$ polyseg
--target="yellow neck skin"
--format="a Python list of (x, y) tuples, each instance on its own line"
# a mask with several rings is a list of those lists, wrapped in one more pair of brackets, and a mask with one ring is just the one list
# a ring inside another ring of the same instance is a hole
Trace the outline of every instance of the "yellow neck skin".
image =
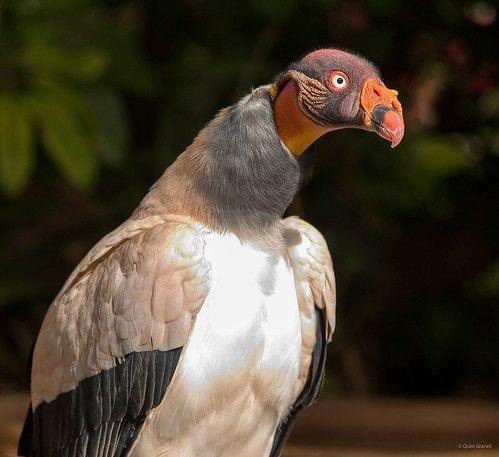
[(298, 105), (297, 96), (297, 88), (294, 81), (289, 81), (276, 96), (274, 103), (274, 116), (278, 132), (281, 139), (285, 145), (294, 156), (299, 156), (312, 144), (319, 138), (330, 130), (326, 127), (316, 124), (304, 114)]

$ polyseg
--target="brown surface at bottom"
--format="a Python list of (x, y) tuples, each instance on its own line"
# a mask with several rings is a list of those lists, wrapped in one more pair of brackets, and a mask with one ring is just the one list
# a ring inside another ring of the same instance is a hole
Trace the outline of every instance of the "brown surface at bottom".
[[(499, 457), (499, 405), (490, 402), (448, 399), (438, 400), (376, 399), (370, 398), (333, 398), (322, 400), (316, 405), (300, 414), (289, 444), (282, 457)], [(0, 395), (0, 457), (15, 457), (17, 441), (26, 412), (28, 398), (26, 394)], [(489, 444), (493, 449), (476, 450), (470, 447)]]
[(0, 396), (0, 457), (12, 457), (17, 455), (17, 442), (26, 413), (29, 400), (27, 394), (11, 394)]
[(291, 444), (287, 448), (282, 457), (461, 457), (499, 457), (499, 451), (487, 449), (481, 450), (468, 450), (442, 451), (406, 451), (374, 450), (362, 448), (357, 449), (332, 446), (326, 447), (305, 447), (295, 446)]

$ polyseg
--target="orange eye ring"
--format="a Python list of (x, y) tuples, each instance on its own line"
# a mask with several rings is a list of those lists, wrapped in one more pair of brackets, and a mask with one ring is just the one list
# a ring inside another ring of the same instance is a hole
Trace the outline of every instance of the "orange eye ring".
[(349, 80), (347, 75), (340, 71), (333, 71), (328, 74), (326, 79), (328, 87), (333, 91), (342, 91), (348, 88), (349, 84)]

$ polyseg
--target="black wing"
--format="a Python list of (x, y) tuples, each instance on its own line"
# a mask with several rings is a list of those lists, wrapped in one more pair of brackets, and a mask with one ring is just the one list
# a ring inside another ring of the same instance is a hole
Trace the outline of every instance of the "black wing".
[(30, 407), (20, 440), (18, 452), (19, 456), (40, 457), (56, 456), (61, 457), (77, 456), (108, 457), (123, 457), (127, 455), (132, 446), (149, 411), (159, 405), (174, 374), (182, 348), (177, 348), (166, 351), (133, 352), (125, 356), (123, 360), (113, 368), (99, 373), (83, 380), (75, 389), (61, 394), (51, 402), (39, 404), (33, 412)]
[(279, 457), (291, 433), (292, 429), (297, 413), (304, 408), (309, 406), (314, 403), (322, 388), (325, 370), (325, 364), (327, 352), (327, 322), (324, 309), (315, 308), (317, 318), (316, 333), (316, 340), (312, 356), (308, 379), (302, 391), (295, 402), (290, 409), (288, 415), (279, 425), (274, 436), (270, 457)]

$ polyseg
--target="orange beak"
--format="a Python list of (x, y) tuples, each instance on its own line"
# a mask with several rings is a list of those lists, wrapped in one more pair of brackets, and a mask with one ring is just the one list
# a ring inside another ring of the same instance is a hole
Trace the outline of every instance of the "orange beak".
[(364, 125), (367, 130), (374, 130), (382, 137), (390, 141), (392, 148), (396, 147), (402, 140), (404, 133), (404, 124), (402, 111), (402, 107), (397, 98), (398, 92), (394, 90), (389, 89), (382, 83), (373, 79), (368, 79), (364, 84), (361, 95), (360, 103), (361, 107), (364, 112)]

